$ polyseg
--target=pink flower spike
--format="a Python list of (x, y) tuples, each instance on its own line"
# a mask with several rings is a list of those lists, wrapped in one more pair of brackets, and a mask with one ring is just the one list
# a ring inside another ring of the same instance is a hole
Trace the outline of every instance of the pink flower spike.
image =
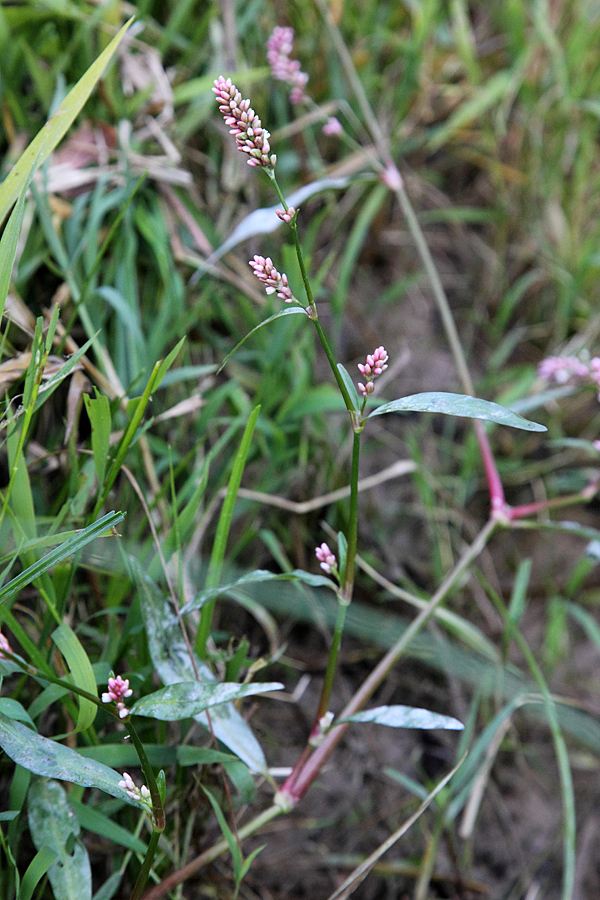
[(327, 121), (322, 128), (322, 133), (328, 136), (335, 136), (343, 132), (343, 127), (339, 121), (336, 117), (330, 117)]
[(269, 132), (262, 127), (261, 120), (250, 106), (250, 100), (243, 100), (241, 94), (231, 80), (220, 76), (214, 83), (213, 91), (219, 104), (219, 108), (230, 131), (235, 136), (238, 149), (250, 156), (247, 163), (251, 166), (259, 166), (272, 171), (276, 162), (276, 156), (270, 153)]
[(264, 284), (267, 294), (271, 294), (276, 292), (278, 297), (284, 300), (286, 303), (299, 302), (293, 295), (289, 286), (287, 276), (283, 273), (279, 273), (273, 264), (272, 259), (256, 255), (249, 263), (258, 279)]
[(131, 713), (124, 703), (124, 699), (132, 695), (133, 691), (129, 686), (129, 679), (123, 679), (120, 675), (115, 677), (109, 677), (108, 682), (108, 691), (102, 694), (102, 703), (108, 703), (115, 702), (118, 712), (120, 718), (125, 718)]
[(337, 569), (337, 561), (335, 556), (330, 549), (327, 543), (323, 542), (321, 546), (316, 548), (315, 551), (316, 556), (320, 563), (320, 567), (328, 574), (332, 572), (333, 569)]
[(387, 368), (388, 355), (383, 345), (374, 350), (373, 354), (367, 355), (365, 364), (358, 364), (358, 368), (361, 374), (368, 379), (367, 384), (358, 383), (358, 387), (364, 397), (373, 392), (375, 388), (373, 381), (376, 377), (380, 376)]
[(308, 100), (305, 89), (309, 76), (302, 71), (299, 61), (292, 59), (294, 30), (290, 27), (276, 26), (267, 42), (267, 60), (271, 68), (272, 77), (291, 85), (290, 99), (292, 103), (297, 104)]

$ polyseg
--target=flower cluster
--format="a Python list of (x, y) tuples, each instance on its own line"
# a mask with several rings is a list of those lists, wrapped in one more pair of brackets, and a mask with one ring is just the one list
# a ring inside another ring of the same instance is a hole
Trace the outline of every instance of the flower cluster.
[(574, 356), (554, 356), (544, 359), (538, 366), (538, 375), (547, 380), (552, 380), (560, 384), (565, 384), (572, 379), (588, 379), (598, 387), (598, 398), (600, 402), (600, 357), (594, 357), (589, 362), (585, 362)]
[(547, 380), (553, 380), (560, 384), (566, 384), (572, 377), (577, 378), (586, 377), (589, 373), (589, 367), (576, 357), (560, 356), (552, 356), (545, 359), (539, 364), (538, 371), (539, 376)]
[(337, 561), (335, 556), (329, 547), (327, 543), (321, 543), (323, 544), (315, 549), (315, 553), (322, 569), (329, 575), (332, 571), (337, 571)]
[(276, 210), (276, 215), (283, 221), (289, 224), (297, 214), (297, 209), (289, 206), (287, 210)]
[(267, 50), (267, 60), (270, 66), (273, 77), (291, 85), (290, 99), (292, 103), (296, 104), (306, 101), (305, 87), (308, 81), (309, 77), (306, 73), (302, 72), (300, 62), (291, 58), (293, 47), (294, 30), (290, 27), (276, 26), (266, 44)]
[(129, 797), (134, 800), (139, 802), (145, 806), (150, 813), (152, 813), (152, 805), (150, 792), (146, 785), (142, 785), (139, 789), (129, 774), (124, 771), (122, 780), (118, 782), (118, 786), (125, 790)]
[(133, 691), (129, 688), (129, 679), (123, 679), (120, 675), (115, 677), (109, 677), (108, 682), (108, 691), (102, 694), (102, 702), (105, 703), (115, 702), (120, 718), (126, 718), (130, 713), (129, 709), (125, 706), (124, 699), (132, 695)]
[(272, 171), (276, 162), (276, 154), (270, 154), (269, 132), (262, 127), (261, 121), (250, 105), (250, 100), (244, 99), (230, 79), (220, 76), (214, 83), (213, 91), (219, 104), (219, 108), (231, 132), (236, 138), (236, 142), (239, 150), (249, 155), (248, 164), (252, 166), (259, 166)]
[(14, 653), (6, 637), (5, 637), (0, 630), (0, 659), (6, 659), (5, 653)]
[(258, 279), (265, 284), (267, 294), (272, 294), (276, 292), (278, 297), (282, 299), (287, 303), (295, 302), (299, 302), (292, 293), (288, 283), (288, 279), (285, 273), (279, 273), (275, 267), (271, 259), (256, 255), (249, 263)]
[(358, 387), (365, 398), (374, 391), (374, 379), (380, 375), (387, 369), (388, 354), (383, 346), (379, 346), (373, 353), (367, 356), (365, 364), (358, 364), (359, 371), (367, 379), (366, 384), (358, 383)]

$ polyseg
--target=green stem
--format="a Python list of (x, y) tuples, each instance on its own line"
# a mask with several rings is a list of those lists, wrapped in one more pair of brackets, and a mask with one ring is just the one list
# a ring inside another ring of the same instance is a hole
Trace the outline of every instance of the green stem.
[(360, 427), (360, 417), (353, 405), (352, 401), (338, 369), (334, 357), (322, 328), (318, 320), (313, 320), (318, 335), (343, 398), (348, 412), (351, 418), (352, 426), (355, 430)]
[(358, 529), (358, 490), (360, 443), (360, 432), (355, 431), (353, 437), (352, 466), (351, 470), (349, 519), (347, 539), (348, 543), (343, 578), (343, 582), (340, 597), (341, 602), (347, 605), (351, 602), (354, 584)]
[(148, 879), (153, 861), (156, 853), (161, 832), (158, 830), (154, 830), (151, 835), (145, 857), (140, 870), (131, 896), (131, 900), (140, 900), (143, 891)]
[(125, 724), (134, 745), (139, 758), (141, 766), (152, 800), (154, 824), (154, 831), (161, 834), (165, 827), (165, 813), (164, 808), (152, 766), (149, 761), (142, 743), (131, 721), (126, 721)]

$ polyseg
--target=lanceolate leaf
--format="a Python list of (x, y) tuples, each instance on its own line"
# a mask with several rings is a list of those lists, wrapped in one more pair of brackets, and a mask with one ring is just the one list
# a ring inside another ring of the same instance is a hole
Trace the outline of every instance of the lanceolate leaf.
[(282, 683), (244, 684), (233, 683), (203, 684), (195, 682), (180, 682), (153, 693), (138, 700), (131, 709), (132, 714), (155, 718), (165, 721), (171, 721), (191, 717), (211, 707), (247, 696), (283, 689)]
[(443, 715), (424, 709), (398, 705), (392, 706), (383, 706), (359, 712), (340, 720), (340, 722), (374, 723), (399, 728), (436, 729), (460, 730), (464, 728), (463, 724), (455, 718)]
[[(130, 557), (130, 565), (139, 594), (151, 658), (164, 685), (193, 681), (195, 676), (188, 649), (182, 637), (179, 623), (164, 597), (137, 559)], [(266, 772), (267, 766), (263, 752), (250, 727), (231, 703), (225, 703), (213, 708), (210, 713), (211, 726), (214, 735), (228, 747), (254, 772)], [(194, 654), (194, 660), (201, 684), (217, 684), (216, 679), (207, 665)], [(208, 728), (208, 715), (204, 712), (194, 717)]]
[(95, 787), (125, 802), (140, 806), (132, 800), (119, 785), (121, 775), (104, 765), (91, 759), (87, 759), (68, 747), (39, 735), (27, 727), (0, 712), (0, 746), (9, 757), (20, 766), (36, 774), (74, 783), (84, 787)]
[(416, 411), (437, 413), (486, 420), (528, 431), (542, 432), (547, 430), (544, 426), (526, 419), (499, 404), (466, 395), (442, 392), (427, 392), (408, 396), (380, 406), (371, 412), (367, 418), (387, 413)]
[(64, 789), (55, 781), (42, 779), (33, 783), (28, 794), (28, 817), (31, 834), (36, 848), (40, 850), (45, 847), (56, 853), (56, 859), (48, 870), (48, 877), (52, 886), (55, 900), (92, 900), (92, 884), (90, 860), (85, 846), (77, 839), (80, 831), (79, 823), (68, 803)]

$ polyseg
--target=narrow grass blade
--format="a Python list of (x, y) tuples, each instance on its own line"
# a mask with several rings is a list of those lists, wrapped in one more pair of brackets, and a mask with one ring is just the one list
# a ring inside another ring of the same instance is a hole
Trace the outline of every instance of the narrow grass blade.
[(110, 43), (71, 90), (56, 112), (24, 151), (16, 164), (0, 186), (0, 225), (3, 223), (11, 207), (23, 189), (35, 163), (41, 165), (46, 160), (65, 134), (85, 104), (133, 20), (131, 18), (120, 30)]
[(0, 589), (0, 604), (16, 594), (26, 586), (54, 566), (70, 557), (96, 538), (104, 535), (124, 519), (124, 513), (111, 512), (81, 531), (74, 537), (66, 541), (34, 564), (26, 569), (22, 573)]
[[(211, 555), (206, 582), (206, 588), (214, 588), (218, 586), (220, 580), (228, 537), (237, 495), (261, 406), (257, 406), (251, 413), (235, 458), (218, 524)], [(210, 633), (216, 598), (212, 598), (202, 609), (200, 621), (196, 639), (196, 651), (200, 657), (204, 658), (206, 650), (206, 643)]]

